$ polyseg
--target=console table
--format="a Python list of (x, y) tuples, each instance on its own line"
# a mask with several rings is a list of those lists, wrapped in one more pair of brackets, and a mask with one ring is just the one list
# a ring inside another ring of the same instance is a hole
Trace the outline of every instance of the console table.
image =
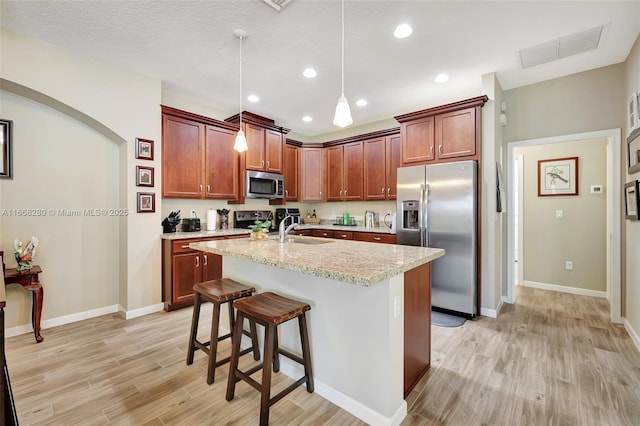
[(5, 285), (14, 284), (18, 284), (32, 293), (32, 323), (35, 339), (37, 343), (43, 342), (43, 338), (40, 333), (41, 329), (41, 317), (43, 302), (43, 288), (38, 278), (38, 274), (42, 272), (40, 266), (34, 265), (30, 270), (18, 272), (15, 268), (5, 268), (4, 275)]

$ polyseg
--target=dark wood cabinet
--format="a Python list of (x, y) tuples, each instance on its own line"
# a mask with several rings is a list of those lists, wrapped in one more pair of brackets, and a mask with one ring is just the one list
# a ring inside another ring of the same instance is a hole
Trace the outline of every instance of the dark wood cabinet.
[(325, 200), (323, 193), (325, 184), (325, 180), (324, 176), (325, 172), (324, 152), (323, 148), (303, 148), (300, 148), (300, 192), (300, 201), (316, 202)]
[(479, 161), (480, 153), (481, 129), (481, 108), (488, 99), (485, 95), (475, 98), (461, 101), (395, 117), (401, 125), (402, 148), (401, 161), (402, 166), (474, 159)]
[(312, 236), (316, 237), (329, 238), (333, 238), (333, 232), (332, 230), (318, 229), (313, 229), (312, 232)]
[[(189, 248), (189, 243), (223, 239), (223, 237), (215, 237), (213, 238), (197, 238), (174, 240), (162, 240), (162, 298), (165, 310), (170, 311), (192, 305), (194, 300), (193, 286), (197, 283), (222, 277), (222, 256), (210, 253), (205, 253)], [(247, 238), (245, 234), (239, 237)]]
[(285, 197), (286, 201), (298, 201), (299, 193), (298, 186), (299, 172), (299, 149), (298, 147), (286, 144), (284, 152), (284, 175)]
[(233, 148), (237, 128), (228, 123), (163, 106), (162, 124), (162, 197), (170, 198), (223, 199), (232, 200), (238, 197), (239, 176), (238, 171), (238, 154)]
[(401, 139), (400, 135), (394, 135), (392, 136), (380, 137), (364, 141), (363, 154), (364, 186), (364, 200), (392, 200), (396, 199), (397, 169), (400, 165)]
[(354, 233), (350, 231), (335, 230), (317, 229), (313, 229), (312, 232), (312, 236), (317, 237), (326, 238), (341, 239), (352, 240)]
[(282, 132), (266, 128), (257, 124), (247, 122), (243, 123), (245, 130), (245, 134), (247, 141), (248, 149), (245, 154), (245, 169), (249, 170), (264, 171), (274, 173), (283, 173), (283, 136)]
[(430, 263), (426, 263), (404, 273), (404, 397), (406, 398), (430, 367), (431, 329), (431, 306)]
[(357, 241), (371, 242), (380, 243), (392, 244), (396, 244), (396, 235), (390, 234), (381, 233), (365, 232), (353, 232), (353, 239)]
[(350, 201), (363, 200), (363, 141), (327, 148), (327, 201)]

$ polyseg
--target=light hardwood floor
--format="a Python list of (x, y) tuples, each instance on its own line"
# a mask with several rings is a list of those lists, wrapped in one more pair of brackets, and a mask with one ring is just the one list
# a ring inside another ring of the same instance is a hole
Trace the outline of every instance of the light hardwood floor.
[[(432, 327), (432, 367), (408, 398), (409, 414), (402, 425), (640, 425), (640, 356), (624, 329), (609, 322), (607, 301), (600, 299), (519, 287), (516, 304), (506, 306), (497, 320), (481, 317), (458, 328)], [(225, 401), (227, 366), (219, 367), (215, 384), (207, 386), (205, 358), (198, 350), (193, 366), (185, 364), (191, 308), (170, 313), (162, 312), (127, 321), (115, 314), (44, 330), (45, 342), (36, 345), (31, 334), (6, 339), (7, 359), (21, 425), (163, 425), (258, 424), (259, 393), (244, 383), (238, 383), (234, 402)], [(271, 408), (271, 425), (360, 425), (364, 423), (320, 397), (300, 388)], [(203, 340), (210, 323), (210, 304), (203, 306), (200, 333)], [(275, 391), (287, 386), (292, 380), (280, 374), (274, 376)], [(223, 342), (218, 348), (228, 354), (230, 344)], [(252, 362), (248, 356), (243, 358), (244, 365)]]

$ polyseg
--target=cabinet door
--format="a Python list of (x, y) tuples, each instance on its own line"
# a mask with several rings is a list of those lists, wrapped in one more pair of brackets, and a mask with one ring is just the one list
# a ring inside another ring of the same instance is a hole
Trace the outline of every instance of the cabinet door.
[(472, 157), (476, 156), (476, 123), (475, 114), (476, 108), (469, 108), (462, 110), (456, 111), (439, 115), (435, 119), (435, 140), (438, 151), (437, 155), (439, 159), (443, 159), (465, 157)]
[(287, 201), (298, 201), (298, 179), (299, 171), (298, 158), (299, 150), (297, 146), (285, 145), (284, 154), (284, 173), (285, 197)]
[(387, 170), (386, 163), (386, 149), (385, 138), (378, 138), (364, 141), (363, 153), (364, 181), (364, 200), (385, 200), (387, 189), (385, 171)]
[(245, 169), (252, 170), (262, 171), (265, 169), (264, 152), (265, 128), (248, 123), (244, 123), (245, 130), (245, 134), (247, 141), (248, 149), (245, 154)]
[(401, 135), (395, 135), (386, 137), (386, 182), (387, 188), (386, 192), (387, 200), (395, 200), (397, 192), (397, 171), (398, 167), (401, 167)]
[(205, 197), (209, 199), (234, 199), (238, 197), (238, 183), (239, 178), (238, 167), (238, 154), (233, 148), (235, 140), (235, 132), (225, 129), (210, 126), (206, 126), (206, 135), (205, 154), (206, 162), (205, 166), (206, 184), (205, 189), (206, 193)]
[(343, 199), (350, 201), (364, 200), (363, 191), (363, 142), (356, 142), (344, 145), (344, 161), (343, 172), (344, 190)]
[(194, 294), (193, 287), (196, 283), (201, 282), (201, 253), (189, 253), (185, 254), (173, 255), (173, 275), (172, 279), (173, 289), (172, 299), (173, 303), (187, 302), (193, 300)]
[(300, 151), (301, 201), (323, 201), (324, 175), (324, 154), (322, 148), (301, 148)]
[(265, 130), (265, 163), (264, 167), (265, 171), (275, 173), (283, 173), (283, 140), (282, 133), (272, 130)]
[(327, 163), (326, 169), (327, 173), (326, 183), (327, 191), (327, 201), (342, 201), (345, 187), (343, 180), (343, 169), (344, 163), (343, 146), (338, 146), (336, 147), (331, 147), (326, 149)]
[(423, 163), (435, 159), (434, 146), (435, 141), (434, 120), (433, 116), (401, 124), (402, 150), (402, 164), (403, 166)]
[(162, 161), (162, 196), (180, 198), (202, 198), (204, 181), (203, 174), (204, 166), (203, 162), (204, 136), (204, 125), (196, 122), (163, 114)]
[(216, 279), (222, 278), (222, 256), (211, 253), (202, 253), (202, 281), (208, 281)]

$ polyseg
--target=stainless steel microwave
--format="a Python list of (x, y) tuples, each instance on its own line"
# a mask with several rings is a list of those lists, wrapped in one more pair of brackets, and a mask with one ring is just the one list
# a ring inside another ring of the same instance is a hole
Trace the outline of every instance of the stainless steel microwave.
[(246, 170), (246, 198), (280, 199), (284, 197), (284, 178), (282, 174), (271, 173)]

